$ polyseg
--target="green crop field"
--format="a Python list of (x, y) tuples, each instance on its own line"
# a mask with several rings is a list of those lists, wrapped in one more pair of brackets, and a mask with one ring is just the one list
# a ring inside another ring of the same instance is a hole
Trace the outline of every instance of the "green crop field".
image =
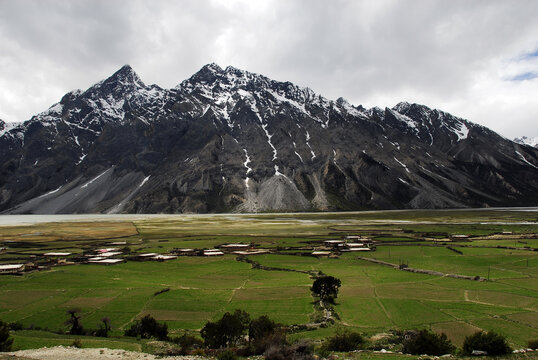
[[(121, 335), (131, 323), (147, 314), (167, 323), (172, 334), (195, 333), (208, 321), (219, 319), (224, 312), (242, 308), (254, 317), (265, 315), (285, 325), (314, 323), (317, 315), (310, 289), (313, 274), (320, 272), (339, 278), (342, 283), (335, 307), (338, 318), (333, 326), (312, 331), (294, 332), (290, 338), (323, 338), (346, 326), (370, 336), (393, 329), (428, 329), (445, 333), (459, 347), (466, 336), (478, 330), (493, 330), (505, 335), (514, 348), (525, 347), (528, 340), (538, 338), (538, 213), (529, 211), (486, 210), (462, 211), (400, 211), (341, 213), (175, 216), (128, 216), (70, 221), (0, 226), (0, 260), (0, 264), (31, 264), (41, 267), (21, 274), (0, 275), (0, 321), (21, 323), (25, 330), (13, 331), (16, 349), (72, 343), (72, 337), (56, 334), (68, 330), (66, 310), (80, 308), (84, 328), (96, 328), (103, 317), (111, 319), (114, 337), (107, 339), (91, 338), (85, 339), (85, 346), (104, 346), (129, 350), (143, 350), (144, 343)], [(183, 256), (167, 261), (139, 261), (136, 256), (143, 253), (176, 254), (178, 249), (211, 249), (227, 243), (250, 244), (252, 248), (267, 250), (265, 254), (241, 256), (230, 253), (219, 257)], [(372, 239), (373, 252), (339, 252), (326, 247), (323, 242), (330, 239), (341, 240), (349, 235)], [(79, 262), (82, 256), (98, 248), (113, 247), (115, 242), (125, 262), (115, 265), (87, 264)], [(50, 251), (70, 252), (66, 264), (58, 264), (42, 255)], [(331, 251), (331, 257), (311, 257), (314, 250)], [(401, 264), (420, 271), (415, 272), (397, 268)], [(453, 276), (479, 277), (482, 282)]]

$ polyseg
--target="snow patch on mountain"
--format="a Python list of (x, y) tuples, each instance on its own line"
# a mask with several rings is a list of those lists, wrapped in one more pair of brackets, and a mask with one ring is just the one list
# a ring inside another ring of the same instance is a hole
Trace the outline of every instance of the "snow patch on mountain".
[(418, 133), (418, 129), (417, 122), (409, 117), (389, 108), (386, 109), (398, 120), (406, 124), (413, 132)]
[(538, 167), (528, 161), (520, 152), (516, 151), (514, 152), (527, 164), (535, 168), (538, 168)]
[(513, 141), (520, 144), (534, 147), (538, 147), (538, 137), (531, 137), (523, 136), (519, 138), (515, 138)]

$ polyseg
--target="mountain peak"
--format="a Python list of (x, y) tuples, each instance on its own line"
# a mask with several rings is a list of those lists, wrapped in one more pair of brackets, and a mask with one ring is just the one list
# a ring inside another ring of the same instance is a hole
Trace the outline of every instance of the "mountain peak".
[(127, 64), (123, 66), (104, 82), (112, 81), (120, 83), (124, 85), (127, 84), (132, 84), (138, 87), (145, 87), (145, 85), (130, 65)]
[(193, 75), (192, 75), (190, 79), (183, 81), (186, 82), (190, 82), (197, 83), (195, 82), (209, 83), (215, 80), (218, 74), (222, 74), (223, 70), (219, 65), (213, 62), (205, 65), (198, 71)]
[(130, 65), (124, 65), (109, 77), (89, 88), (86, 92), (93, 93), (97, 91), (97, 93), (113, 94), (114, 97), (123, 97), (127, 93), (145, 88), (146, 86)]
[(208, 64), (207, 64), (201, 68), (203, 69), (201, 70), (205, 70), (204, 69), (208, 71), (215, 72), (222, 72), (223, 70), (217, 63), (213, 62)]

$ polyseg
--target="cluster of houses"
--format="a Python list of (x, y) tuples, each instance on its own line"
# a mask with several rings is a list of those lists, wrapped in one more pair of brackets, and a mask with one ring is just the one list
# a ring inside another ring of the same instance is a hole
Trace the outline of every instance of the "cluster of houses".
[(329, 256), (333, 256), (338, 253), (347, 252), (358, 252), (371, 251), (375, 250), (374, 242), (370, 239), (365, 237), (357, 236), (348, 236), (344, 239), (325, 240), (322, 247), (316, 248), (311, 254), (318, 257)]
[(230, 243), (226, 244), (223, 244), (211, 249), (186, 249), (184, 248), (174, 249), (173, 252), (178, 255), (197, 256), (204, 256), (209, 257), (218, 256), (222, 256), (226, 254), (247, 255), (253, 255), (269, 253), (271, 251), (267, 249), (254, 248), (252, 244), (236, 243)]
[(175, 259), (179, 256), (203, 256), (207, 257), (222, 256), (226, 254), (247, 255), (252, 255), (269, 253), (268, 249), (253, 248), (253, 244), (235, 243), (226, 244), (220, 245), (214, 248), (208, 249), (180, 248), (176, 248), (171, 251), (171, 254), (166, 254), (166, 255), (154, 253), (147, 253), (137, 254), (138, 260), (153, 260), (162, 261)]
[(116, 257), (124, 253), (118, 249), (120, 248), (103, 248), (95, 250), (90, 254), (86, 256), (86, 262), (90, 264), (101, 264), (108, 265), (117, 264), (125, 261), (125, 259)]
[[(42, 254), (43, 257), (47, 259), (46, 266), (37, 266), (33, 263), (5, 264), (0, 264), (0, 274), (20, 274), (27, 271), (50, 267), (56, 265), (64, 265), (78, 263), (109, 265), (125, 262), (126, 258), (124, 252), (117, 247), (107, 247), (93, 250), (78, 256), (72, 256), (73, 254), (69, 252), (55, 251)], [(170, 254), (146, 253), (142, 253), (129, 256), (129, 259), (145, 261), (164, 261), (176, 259), (179, 256), (203, 256), (207, 257), (222, 256), (226, 254), (232, 254), (246, 256), (264, 254), (273, 252), (269, 249), (256, 248), (253, 244), (237, 243), (230, 243), (217, 246), (211, 249), (202, 249), (180, 248), (173, 249)], [(310, 255), (319, 257), (326, 256), (332, 256), (344, 252), (353, 252), (370, 251), (375, 250), (374, 242), (370, 239), (358, 236), (348, 236), (344, 239), (332, 240), (325, 240), (322, 245), (313, 249)], [(115, 242), (107, 244), (110, 246), (117, 246), (126, 245), (126, 242)]]

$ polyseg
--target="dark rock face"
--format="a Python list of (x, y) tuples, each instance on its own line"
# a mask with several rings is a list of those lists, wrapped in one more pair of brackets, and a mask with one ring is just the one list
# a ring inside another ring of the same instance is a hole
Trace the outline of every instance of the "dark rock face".
[(507, 206), (534, 206), (538, 204), (538, 149), (512, 142), (483, 127), (423, 105), (400, 103), (391, 109), (354, 107), (342, 98), (332, 101), (317, 95), (311, 90), (230, 67), (224, 69), (210, 63), (172, 90), (145, 85), (129, 66), (124, 66), (109, 78), (84, 91), (70, 92), (48, 110), (21, 124), (0, 123), (0, 211), (7, 213), (68, 213), (111, 212), (144, 213), (292, 211)]

